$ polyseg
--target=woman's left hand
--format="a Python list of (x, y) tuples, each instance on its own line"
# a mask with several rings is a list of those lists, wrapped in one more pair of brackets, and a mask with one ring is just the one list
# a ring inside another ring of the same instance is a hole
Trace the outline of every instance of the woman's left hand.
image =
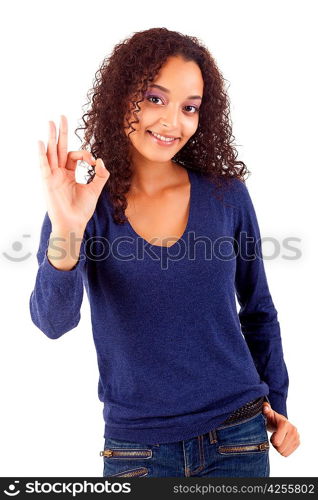
[(299, 434), (296, 427), (289, 422), (287, 418), (283, 415), (278, 413), (273, 410), (268, 402), (263, 403), (263, 413), (267, 418), (267, 430), (273, 433), (270, 439), (271, 442), (274, 447), (282, 456), (286, 457), (293, 453), (300, 444)]

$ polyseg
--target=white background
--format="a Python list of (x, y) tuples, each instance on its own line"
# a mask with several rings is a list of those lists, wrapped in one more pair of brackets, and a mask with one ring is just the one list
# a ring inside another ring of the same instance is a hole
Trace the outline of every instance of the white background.
[[(47, 145), (48, 119), (58, 124), (60, 114), (65, 114), (69, 122), (69, 150), (80, 150), (80, 141), (74, 134), (96, 71), (115, 45), (135, 32), (154, 27), (164, 27), (197, 37), (208, 47), (228, 82), (234, 134), (239, 156), (253, 173), (247, 183), (257, 214), (262, 237), (275, 237), (281, 245), (279, 256), (265, 261), (268, 280), (280, 323), (285, 357), (290, 379), (288, 402), (289, 420), (299, 429), (301, 446), (290, 457), (284, 458), (271, 446), (271, 476), (317, 476), (317, 218), (317, 38), (315, 1), (170, 1), (151, 2), (61, 1), (6, 2), (2, 8), (1, 49), (1, 197), (1, 374), (1, 476), (102, 476), (103, 461), (98, 452), (103, 449), (103, 430), (102, 404), (97, 397), (98, 369), (91, 329), (89, 305), (85, 291), (79, 326), (55, 341), (50, 340), (32, 323), (29, 312), (29, 298), (34, 286), (37, 268), (36, 254), (42, 222), (46, 209), (38, 161), (37, 140), (41, 138)], [(293, 261), (283, 258), (295, 254), (281, 247), (286, 237), (300, 238), (294, 245), (301, 250), (301, 257)], [(263, 243), (264, 256), (271, 255), (273, 246)], [(6, 255), (20, 259), (14, 263)], [(20, 249), (13, 245), (20, 241)]]

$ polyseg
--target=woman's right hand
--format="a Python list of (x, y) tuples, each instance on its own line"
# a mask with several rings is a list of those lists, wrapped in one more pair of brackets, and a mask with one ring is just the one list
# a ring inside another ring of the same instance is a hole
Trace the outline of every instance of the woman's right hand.
[[(49, 138), (47, 150), (46, 152), (44, 142), (38, 141), (40, 160), (40, 164), (47, 204), (48, 214), (51, 221), (53, 231), (66, 232), (73, 231), (84, 232), (86, 226), (93, 214), (99, 197), (104, 186), (110, 175), (109, 171), (105, 168), (101, 158), (95, 160), (91, 154), (85, 150), (74, 151), (68, 152), (67, 148), (68, 136), (68, 128), (66, 116), (61, 115), (59, 135), (58, 141), (56, 145), (56, 131), (55, 122), (49, 121)], [(77, 183), (75, 179), (75, 169), (79, 160), (83, 160), (89, 164), (95, 166), (95, 175), (91, 183), (85, 184)]]

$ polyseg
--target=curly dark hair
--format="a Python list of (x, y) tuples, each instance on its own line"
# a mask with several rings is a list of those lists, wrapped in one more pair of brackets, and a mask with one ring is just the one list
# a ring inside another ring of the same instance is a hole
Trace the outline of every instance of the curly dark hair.
[[(110, 57), (104, 59), (99, 70), (95, 74), (93, 88), (87, 93), (89, 109), (82, 117), (85, 126), (76, 128), (75, 133), (79, 130), (85, 130), (83, 143), (80, 149), (86, 149), (88, 145), (94, 158), (101, 158), (111, 175), (103, 188), (107, 190), (113, 209), (113, 221), (122, 225), (127, 219), (125, 212), (128, 204), (125, 195), (129, 190), (133, 173), (131, 160), (129, 134), (134, 131), (133, 123), (138, 123), (139, 103), (143, 101), (143, 97), (149, 85), (156, 77), (168, 57), (173, 56), (180, 56), (186, 61), (194, 61), (200, 67), (204, 84), (204, 91), (200, 110), (198, 128), (181, 150), (171, 160), (189, 169), (199, 171), (206, 177), (212, 180), (220, 187), (224, 185), (224, 179), (237, 178), (245, 182), (244, 176), (250, 173), (243, 161), (237, 161), (237, 151), (232, 143), (235, 138), (232, 134), (229, 100), (224, 87), (224, 79), (209, 51), (197, 38), (163, 28), (154, 28), (134, 33), (133, 36), (116, 45)], [(127, 112), (129, 117), (133, 116), (133, 121), (127, 120), (127, 127), (122, 126)], [(88, 182), (92, 180), (95, 171), (91, 166)], [(126, 135), (123, 128), (131, 128), (131, 132)]]

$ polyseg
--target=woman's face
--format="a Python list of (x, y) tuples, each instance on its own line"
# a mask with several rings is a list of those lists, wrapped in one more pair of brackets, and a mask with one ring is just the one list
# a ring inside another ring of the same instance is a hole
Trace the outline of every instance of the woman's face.
[[(170, 160), (187, 142), (196, 131), (199, 123), (199, 110), (203, 96), (203, 90), (204, 84), (200, 67), (193, 61), (185, 61), (179, 56), (170, 56), (162, 67), (156, 78), (149, 86), (144, 97), (144, 101), (139, 103), (141, 110), (137, 114), (139, 123), (132, 123), (136, 131), (129, 133), (131, 129), (126, 128), (125, 132), (129, 137), (132, 145), (133, 153), (137, 151), (142, 157), (155, 162), (165, 162)], [(151, 132), (170, 138), (174, 138), (173, 142), (164, 142), (156, 139)], [(130, 121), (135, 120), (131, 114)]]

